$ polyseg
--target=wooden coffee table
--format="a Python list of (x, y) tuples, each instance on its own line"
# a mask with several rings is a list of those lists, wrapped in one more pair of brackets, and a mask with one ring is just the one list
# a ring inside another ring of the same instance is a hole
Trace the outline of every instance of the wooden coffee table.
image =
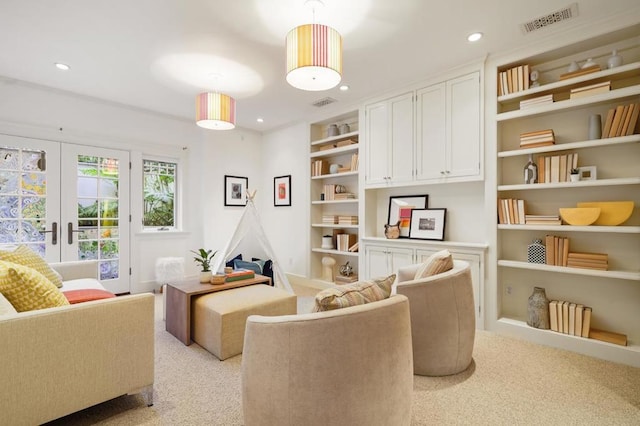
[(192, 297), (219, 291), (251, 285), (258, 284), (264, 284), (271, 285), (271, 278), (257, 274), (251, 279), (241, 280), (215, 285), (206, 283), (202, 284), (195, 280), (190, 280), (174, 283), (167, 284), (166, 289), (166, 330), (186, 345), (191, 345), (191, 327)]

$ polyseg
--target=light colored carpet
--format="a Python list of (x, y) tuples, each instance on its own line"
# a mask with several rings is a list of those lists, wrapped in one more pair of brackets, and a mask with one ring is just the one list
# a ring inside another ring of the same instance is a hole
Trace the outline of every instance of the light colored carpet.
[[(476, 338), (473, 363), (469, 369), (459, 375), (437, 378), (414, 376), (413, 407), (413, 425), (443, 424), (472, 425), (640, 425), (640, 369), (612, 363), (568, 352), (500, 336), (480, 330)], [(166, 331), (162, 315), (161, 295), (156, 295), (156, 373), (154, 406), (146, 407), (140, 395), (124, 396), (54, 421), (52, 425), (243, 425), (240, 389), (241, 354), (221, 362), (196, 344), (185, 346)], [(313, 304), (310, 291), (301, 302), (306, 312)]]

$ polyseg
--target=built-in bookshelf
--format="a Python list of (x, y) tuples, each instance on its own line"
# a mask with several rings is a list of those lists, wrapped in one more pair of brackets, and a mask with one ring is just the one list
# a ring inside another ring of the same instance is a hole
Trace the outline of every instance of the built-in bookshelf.
[[(359, 199), (359, 156), (360, 148), (358, 118), (359, 111), (352, 111), (341, 115), (310, 124), (310, 240), (310, 266), (309, 277), (324, 284), (334, 284), (335, 281), (328, 281), (323, 273), (323, 258), (329, 257), (335, 260), (333, 271), (334, 276), (338, 274), (339, 266), (349, 262), (357, 276), (359, 252), (357, 243), (359, 239), (359, 223), (358, 219)], [(327, 237), (330, 237), (331, 244), (327, 246)]]
[[(539, 85), (503, 95), (504, 90), (495, 85), (496, 109), (494, 119), (496, 143), (495, 159), (496, 171), (486, 188), (495, 188), (495, 197), (487, 197), (487, 202), (495, 206), (503, 199), (523, 200), (527, 214), (551, 217), (558, 214), (560, 208), (575, 207), (580, 202), (611, 201), (634, 201), (635, 208), (630, 218), (619, 226), (574, 226), (566, 224), (530, 224), (500, 220), (498, 208), (493, 216), (496, 260), (488, 273), (495, 278), (495, 328), (501, 332), (619, 362), (640, 366), (640, 269), (640, 137), (637, 124), (600, 137), (589, 137), (590, 116), (600, 115), (603, 130), (610, 111), (625, 105), (630, 112), (640, 100), (640, 25), (616, 33), (527, 57), (511, 56), (492, 65), (498, 83), (500, 74), (526, 64), (530, 71), (537, 71)], [(544, 287), (549, 300), (567, 300), (593, 308), (591, 323), (594, 328), (627, 335), (626, 346), (537, 329), (527, 325), (527, 301), (534, 287)], [(527, 262), (527, 247), (536, 239), (544, 240), (548, 234), (571, 240), (571, 251), (586, 253), (607, 253), (608, 270), (580, 268)], [(578, 168), (585, 167), (597, 172), (597, 178), (575, 182), (563, 178), (553, 182), (524, 183), (524, 169), (530, 155), (536, 164), (539, 157), (570, 157), (576, 155)], [(553, 129), (553, 142), (533, 147), (521, 146), (522, 134)], [(583, 66), (589, 57), (598, 65), (584, 72), (568, 73), (568, 67), (573, 61)], [(614, 49), (623, 55), (623, 65), (609, 69), (606, 64)], [(551, 98), (551, 102), (526, 102), (544, 96)]]

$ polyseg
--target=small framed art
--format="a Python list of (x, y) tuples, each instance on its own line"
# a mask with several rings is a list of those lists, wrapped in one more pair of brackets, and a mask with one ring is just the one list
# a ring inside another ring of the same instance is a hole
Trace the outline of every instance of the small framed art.
[(284, 176), (274, 177), (274, 206), (291, 206), (291, 175), (286, 175)]
[(388, 219), (387, 224), (392, 226), (399, 222), (400, 230), (400, 238), (409, 238), (411, 214), (412, 209), (423, 209), (428, 207), (428, 194), (422, 195), (392, 196), (389, 199)]
[(415, 209), (411, 210), (410, 238), (415, 239), (437, 240), (441, 241), (444, 240), (444, 236), (446, 219), (446, 208), (436, 208), (430, 209)]
[(226, 206), (245, 206), (247, 201), (246, 193), (248, 188), (248, 178), (244, 177), (225, 175), (224, 180), (225, 187), (224, 194), (225, 199), (224, 204)]
[(579, 179), (580, 181), (595, 180), (597, 179), (597, 167), (595, 166), (583, 166), (578, 168), (580, 178)]

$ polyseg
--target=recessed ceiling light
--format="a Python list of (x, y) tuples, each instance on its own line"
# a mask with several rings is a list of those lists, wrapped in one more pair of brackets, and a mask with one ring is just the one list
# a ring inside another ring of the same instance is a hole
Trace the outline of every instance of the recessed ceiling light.
[(478, 32), (470, 34), (467, 38), (469, 40), (467, 41), (474, 42), (479, 40), (482, 38), (483, 34), (479, 32)]
[(263, 123), (264, 121), (264, 119), (260, 117), (255, 120), (259, 123)]
[(342, 85), (338, 88), (342, 91), (346, 91), (349, 90), (350, 87), (347, 85)]
[(66, 71), (70, 69), (70, 66), (66, 64), (62, 63), (55, 63), (55, 65), (58, 69)]

